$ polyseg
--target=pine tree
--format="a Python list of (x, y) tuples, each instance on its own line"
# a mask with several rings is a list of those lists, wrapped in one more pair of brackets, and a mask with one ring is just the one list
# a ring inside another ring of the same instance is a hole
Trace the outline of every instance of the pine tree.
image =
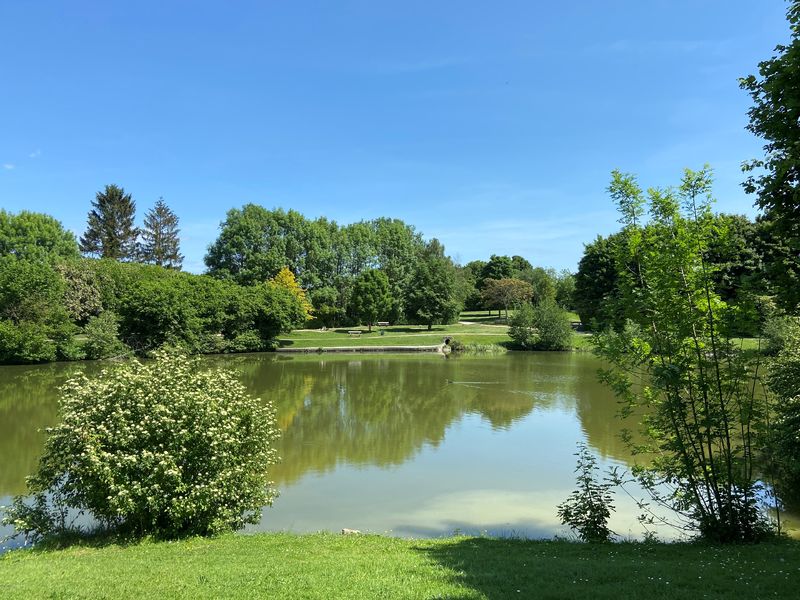
[(135, 260), (137, 251), (136, 242), (139, 231), (134, 225), (135, 211), (135, 204), (130, 194), (125, 194), (124, 189), (115, 185), (106, 185), (104, 191), (96, 193), (96, 199), (92, 203), (93, 208), (88, 215), (88, 222), (86, 231), (80, 239), (80, 248), (84, 254), (119, 260)]
[(159, 198), (154, 207), (147, 212), (144, 222), (144, 227), (141, 232), (142, 242), (140, 246), (140, 258), (142, 262), (155, 264), (169, 268), (180, 269), (184, 257), (180, 253), (180, 245), (178, 223), (178, 216), (166, 205), (163, 198)]

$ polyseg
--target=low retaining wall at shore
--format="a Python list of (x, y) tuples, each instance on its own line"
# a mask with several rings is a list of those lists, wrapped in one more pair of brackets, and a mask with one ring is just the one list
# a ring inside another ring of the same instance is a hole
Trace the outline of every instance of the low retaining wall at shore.
[(294, 348), (288, 347), (278, 348), (274, 351), (281, 353), (397, 353), (420, 352), (436, 352), (443, 353), (444, 344), (440, 345), (426, 346), (351, 346)]

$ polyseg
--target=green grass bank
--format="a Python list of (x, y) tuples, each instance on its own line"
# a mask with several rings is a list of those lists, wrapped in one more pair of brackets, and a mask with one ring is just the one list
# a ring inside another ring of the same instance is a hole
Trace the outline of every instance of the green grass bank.
[(356, 598), (429, 599), (564, 598), (625, 599), (724, 598), (796, 598), (800, 576), (800, 543), (788, 541), (757, 545), (720, 547), (695, 544), (621, 544), (591, 545), (558, 541), (534, 541), (462, 537), (416, 540), (374, 536), (260, 534), (166, 542), (143, 542), (130, 545), (76, 546), (62, 550), (19, 550), (0, 555), (0, 598), (26, 598)]

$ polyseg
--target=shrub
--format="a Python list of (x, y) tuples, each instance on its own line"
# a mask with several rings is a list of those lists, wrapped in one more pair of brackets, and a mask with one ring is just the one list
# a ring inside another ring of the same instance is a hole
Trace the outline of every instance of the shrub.
[(535, 319), (533, 305), (526, 303), (521, 306), (511, 318), (510, 322), (509, 335), (517, 346), (526, 349), (533, 349), (538, 339), (538, 332), (534, 326)]
[(765, 340), (765, 351), (769, 354), (778, 354), (786, 347), (788, 342), (793, 339), (800, 339), (800, 317), (780, 315), (772, 317), (766, 320), (763, 333)]
[(144, 364), (134, 361), (103, 371), (94, 380), (81, 375), (67, 382), (62, 389), (60, 424), (51, 429), (36, 473), (27, 480), (32, 504), (17, 496), (3, 521), (34, 540), (67, 532), (66, 513), (76, 510), (86, 512), (111, 531), (137, 535), (151, 534), (165, 536), (217, 534), (259, 521), (262, 506), (271, 504), (276, 493), (268, 480), (268, 467), (277, 461), (274, 443), (278, 436), (272, 404), (252, 397), (230, 371), (201, 369), (197, 360), (159, 350), (154, 361)]
[(54, 341), (49, 338), (45, 327), (39, 324), (30, 322), (14, 323), (8, 320), (1, 320), (0, 325), (0, 363), (20, 364), (50, 361), (57, 360), (57, 347)]
[(118, 318), (112, 311), (105, 311), (98, 316), (90, 318), (83, 331), (87, 338), (84, 348), (87, 359), (99, 359), (117, 356), (124, 354), (129, 350), (118, 338)]
[(773, 445), (771, 449), (775, 460), (781, 494), (787, 499), (795, 502), (800, 501), (800, 332), (796, 326), (787, 332), (778, 355), (770, 361), (768, 381), (770, 389), (777, 398), (776, 407), (776, 421), (773, 433)]
[(552, 299), (545, 299), (536, 306), (526, 304), (521, 307), (512, 318), (510, 324), (509, 335), (517, 345), (525, 349), (546, 350), (566, 350), (571, 347), (572, 335), (572, 329), (567, 313)]
[(613, 501), (610, 491), (614, 484), (608, 481), (598, 481), (596, 477), (597, 468), (596, 459), (585, 444), (581, 443), (578, 447), (576, 472), (578, 488), (571, 493), (568, 499), (558, 506), (558, 515), (562, 523), (575, 530), (583, 541), (592, 542), (604, 542), (610, 540), (613, 533), (608, 526), (608, 520), (614, 509)]

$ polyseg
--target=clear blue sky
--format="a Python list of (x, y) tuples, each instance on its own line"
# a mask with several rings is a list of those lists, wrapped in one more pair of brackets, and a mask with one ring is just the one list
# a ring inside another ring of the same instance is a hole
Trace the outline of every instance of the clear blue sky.
[(253, 202), (347, 222), (380, 216), (400, 217), (443, 242), (449, 253), (464, 262), (494, 253), (523, 255), (537, 265), (574, 269), (587, 241), (617, 229), (616, 216), (604, 191), (613, 167), (638, 174), (646, 186), (676, 183), (683, 167), (710, 164), (716, 169), (718, 210), (755, 215), (751, 199), (741, 192), (741, 161), (760, 155), (761, 143), (744, 130), (749, 99), (736, 83), (788, 37), (784, 0), (574, 0), (570, 2), (495, 1), (309, 2), (45, 1), (3, 0), (0, 4), (0, 207), (13, 211), (27, 209), (49, 213), (80, 234), (95, 191), (112, 182), (133, 193), (141, 215), (161, 195), (181, 218), (186, 269), (201, 272), (204, 253), (227, 209)]

